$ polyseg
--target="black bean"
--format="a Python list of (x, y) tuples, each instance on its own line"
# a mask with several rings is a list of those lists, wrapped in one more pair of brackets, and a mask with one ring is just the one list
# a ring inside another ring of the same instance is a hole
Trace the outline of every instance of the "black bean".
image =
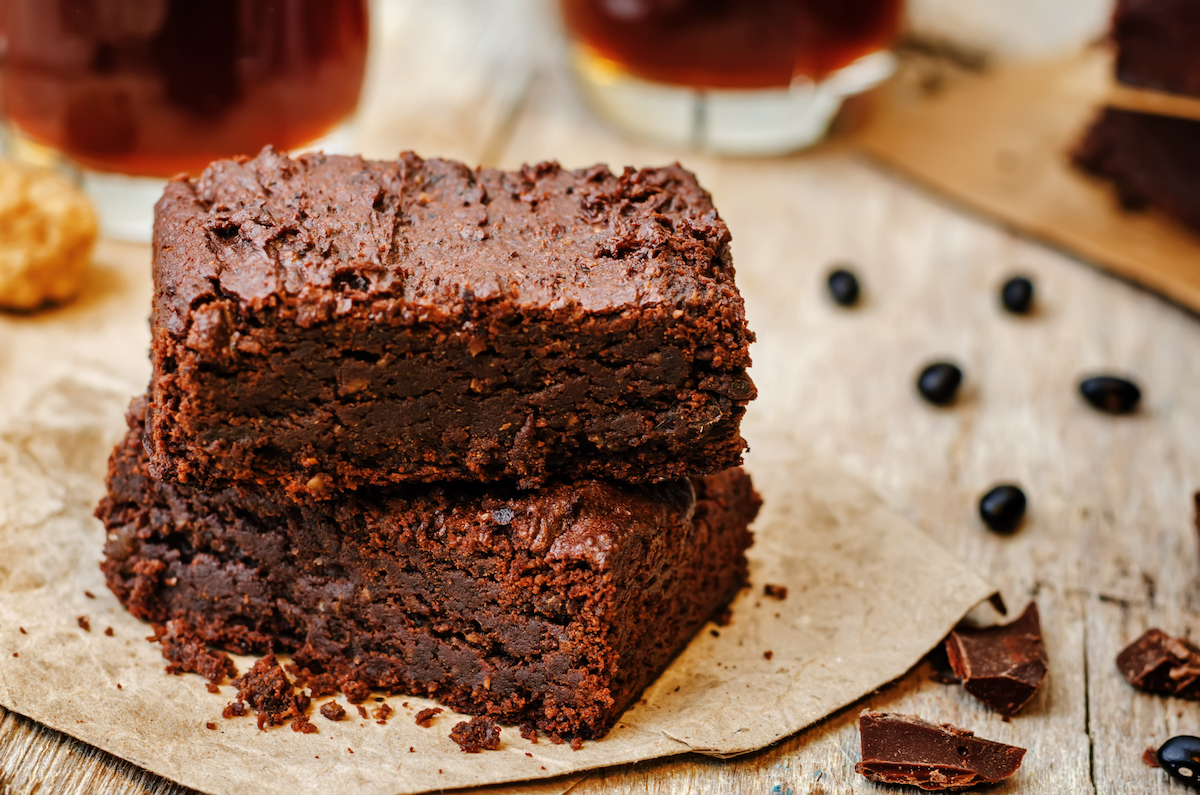
[(918, 390), (925, 399), (936, 405), (946, 405), (953, 401), (962, 380), (962, 372), (956, 365), (945, 362), (937, 362), (929, 365), (923, 369), (918, 378), (917, 383)]
[(1196, 736), (1182, 735), (1168, 739), (1158, 750), (1156, 756), (1160, 766), (1174, 778), (1200, 790), (1200, 739)]
[(1079, 388), (1082, 395), (1088, 403), (1098, 410), (1112, 414), (1126, 414), (1134, 411), (1140, 401), (1141, 393), (1137, 385), (1126, 379), (1113, 376), (1103, 375), (1086, 378), (1080, 382)]
[(1002, 287), (1001, 300), (1005, 309), (1014, 314), (1025, 314), (1030, 310), (1034, 295), (1034, 287), (1032, 282), (1028, 277), (1018, 276), (1009, 279)]
[(980, 517), (987, 527), (997, 533), (1012, 534), (1020, 524), (1026, 511), (1027, 501), (1025, 494), (1017, 485), (1003, 484), (992, 488), (980, 499), (978, 508)]
[(859, 281), (853, 273), (845, 269), (837, 269), (830, 273), (827, 280), (828, 288), (833, 299), (839, 305), (848, 307), (857, 303), (860, 293)]

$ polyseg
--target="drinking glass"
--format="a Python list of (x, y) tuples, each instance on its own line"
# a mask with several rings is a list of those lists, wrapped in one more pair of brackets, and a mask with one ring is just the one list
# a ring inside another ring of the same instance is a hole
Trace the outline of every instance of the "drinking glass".
[(105, 234), (128, 239), (149, 239), (153, 205), (166, 179), (183, 171), (196, 175), (212, 159), (254, 153), (269, 143), (282, 150), (345, 147), (363, 81), (368, 41), (367, 0), (0, 0), (0, 37), (4, 45), (2, 92), (9, 154), (31, 162), (59, 167), (75, 175), (96, 202)]
[(822, 138), (845, 98), (875, 86), (895, 69), (889, 49), (902, 15), (902, 0), (560, 0), (561, 13), (571, 41), (573, 64), (588, 99), (603, 116), (628, 131), (666, 143), (731, 154), (760, 155), (781, 153), (807, 146)]

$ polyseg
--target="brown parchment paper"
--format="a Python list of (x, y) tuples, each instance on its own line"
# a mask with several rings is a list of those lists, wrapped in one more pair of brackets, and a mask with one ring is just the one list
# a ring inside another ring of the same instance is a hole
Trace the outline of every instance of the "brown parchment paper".
[[(564, 792), (578, 779), (560, 777), (603, 766), (690, 752), (727, 757), (770, 745), (901, 675), (931, 649), (970, 608), (990, 595), (993, 589), (885, 506), (865, 487), (834, 469), (797, 460), (791, 451), (759, 442), (750, 468), (765, 501), (752, 552), (752, 586), (737, 597), (730, 626), (702, 632), (606, 738), (573, 751), (568, 746), (522, 740), (514, 728), (504, 728), (499, 752), (463, 755), (447, 734), (461, 717), (446, 711), (427, 729), (416, 727), (412, 714), (434, 702), (410, 697), (387, 697), (395, 712), (385, 726), (359, 719), (353, 706), (342, 723), (311, 715), (320, 733), (303, 736), (283, 727), (260, 733), (253, 718), (222, 720), (220, 713), (234, 689), (209, 694), (201, 677), (166, 675), (158, 647), (144, 640), (149, 628), (127, 615), (105, 588), (98, 567), (104, 530), (90, 514), (101, 493), (106, 456), (123, 431), (122, 413), (130, 396), (143, 390), (148, 376), (149, 250), (103, 243), (91, 281), (76, 305), (32, 317), (0, 317), (0, 704), (182, 784), (210, 793), (341, 791), (384, 795), (557, 777), (535, 791)], [(790, 594), (782, 601), (763, 597), (763, 583), (785, 585)], [(81, 630), (77, 617), (87, 616), (92, 631)]]
[(1115, 87), (1110, 51), (1096, 46), (1067, 59), (1002, 67), (983, 75), (956, 78), (941, 91), (922, 90), (919, 82), (898, 81), (881, 94), (866, 123), (854, 133), (854, 140), (869, 154), (979, 212), (991, 215), (1027, 234), (1060, 247), (1200, 312), (1200, 234), (1157, 212), (1127, 212), (1120, 207), (1110, 184), (1081, 172), (1070, 164), (1070, 152), (1107, 101), (1115, 99), (1124, 105), (1161, 113), (1180, 113), (1196, 101)]

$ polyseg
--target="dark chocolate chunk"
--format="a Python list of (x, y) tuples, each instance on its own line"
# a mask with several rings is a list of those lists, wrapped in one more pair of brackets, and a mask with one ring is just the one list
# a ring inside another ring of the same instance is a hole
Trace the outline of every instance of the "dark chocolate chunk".
[(1156, 756), (1158, 764), (1172, 777), (1188, 785), (1194, 789), (1200, 789), (1200, 738), (1186, 735), (1169, 738), (1158, 750)]
[(917, 385), (919, 393), (929, 402), (941, 406), (947, 405), (954, 400), (962, 380), (962, 372), (956, 365), (944, 362), (930, 364), (924, 368), (918, 378)]
[(1102, 375), (1084, 379), (1079, 386), (1081, 394), (1090, 405), (1103, 412), (1113, 414), (1124, 414), (1133, 412), (1139, 403), (1141, 395), (1140, 390), (1134, 383), (1126, 379), (1113, 376)]
[(1025, 514), (1027, 503), (1026, 495), (1018, 486), (1011, 484), (1002, 484), (992, 488), (980, 500), (978, 509), (980, 517), (987, 527), (995, 532), (1007, 535), (1013, 533), (1019, 526)]
[(1016, 714), (1035, 695), (1047, 672), (1047, 658), (1041, 636), (1039, 614), (1036, 604), (1031, 602), (1020, 617), (1007, 625), (982, 628), (961, 628), (951, 633), (945, 643), (948, 659), (955, 674), (960, 678), (966, 691), (1002, 715), (1009, 716)]
[(460, 747), (463, 752), (470, 753), (478, 753), (485, 750), (497, 750), (500, 746), (500, 728), (488, 716), (475, 716), (468, 722), (460, 722), (453, 727), (449, 735)]
[(1020, 766), (1025, 749), (978, 738), (971, 732), (946, 724), (935, 724), (913, 715), (878, 713), (864, 710), (859, 721), (862, 761), (855, 765), (855, 771), (870, 780), (882, 783), (910, 785), (926, 790), (962, 789), (1003, 780), (1014, 774)]
[(1186, 640), (1172, 637), (1155, 628), (1151, 628), (1119, 654), (1116, 661), (1119, 669), (1131, 685), (1145, 691), (1195, 700), (1200, 699), (1200, 649)]
[(828, 288), (831, 296), (836, 303), (845, 307), (853, 306), (858, 300), (860, 293), (860, 287), (859, 282), (855, 274), (848, 270), (839, 268), (830, 273), (827, 280)]
[(1031, 309), (1034, 293), (1034, 287), (1032, 281), (1026, 277), (1020, 276), (1011, 278), (1004, 283), (1001, 292), (1001, 301), (1004, 308), (1014, 314), (1025, 314)]

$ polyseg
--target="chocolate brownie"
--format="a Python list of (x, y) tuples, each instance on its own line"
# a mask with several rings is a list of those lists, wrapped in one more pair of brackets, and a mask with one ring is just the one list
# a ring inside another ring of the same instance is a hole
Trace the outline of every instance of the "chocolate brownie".
[(1200, 231), (1200, 121), (1153, 115), (1106, 107), (1073, 154), (1076, 164), (1087, 171), (1113, 181), (1121, 205), (1130, 210), (1157, 209)]
[(1118, 81), (1132, 86), (1200, 97), (1200, 4), (1194, 0), (1118, 0), (1112, 23), (1112, 38), (1117, 50), (1116, 73)]
[(744, 582), (750, 523), (760, 504), (747, 475), (737, 468), (706, 477), (637, 485), (593, 481), (553, 482), (537, 490), (464, 484), (357, 489), (338, 500), (280, 499), (279, 492), (248, 485), (207, 491), (151, 478), (143, 445), (140, 403), (129, 412), (130, 431), (109, 462), (108, 495), (96, 510), (109, 532), (102, 568), (111, 589), (135, 616), (151, 622), (184, 621), (210, 645), (240, 652), (287, 651), (299, 667), (330, 674), (343, 685), (430, 696), (460, 711), (514, 723), (530, 722), (550, 734), (591, 737), (601, 735), (705, 622), (725, 605)]
[(257, 158), (217, 161), (197, 181), (173, 180), (155, 209), (151, 390), (146, 439), (154, 475), (187, 484), (280, 483), (318, 497), (369, 483), (510, 480), (532, 488), (553, 477), (652, 481), (720, 471), (741, 463), (740, 419), (756, 391), (746, 372), (751, 334), (734, 280), (729, 231), (694, 175), (677, 165), (612, 173), (603, 166), (571, 171), (550, 162), (506, 172), (403, 154), (396, 162), (311, 154), (293, 160), (267, 148)]

